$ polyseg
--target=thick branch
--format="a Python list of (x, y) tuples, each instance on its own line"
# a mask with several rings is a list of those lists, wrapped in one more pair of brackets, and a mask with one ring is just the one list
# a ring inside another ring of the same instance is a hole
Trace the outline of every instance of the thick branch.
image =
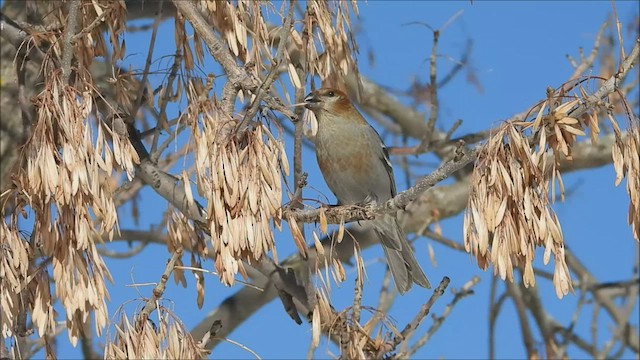
[(63, 50), (62, 63), (63, 83), (68, 85), (72, 71), (71, 69), (74, 52), (72, 39), (76, 32), (76, 28), (78, 24), (78, 11), (81, 5), (81, 0), (74, 0), (69, 4), (67, 24), (64, 32), (63, 43), (64, 45)]

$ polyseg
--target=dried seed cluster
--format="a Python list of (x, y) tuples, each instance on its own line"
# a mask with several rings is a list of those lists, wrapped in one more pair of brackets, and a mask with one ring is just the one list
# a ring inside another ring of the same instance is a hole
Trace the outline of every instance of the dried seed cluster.
[[(199, 269), (202, 269), (201, 259), (208, 256), (209, 251), (201, 231), (197, 231), (192, 224), (181, 212), (172, 209), (170, 217), (167, 223), (167, 246), (169, 253), (174, 253), (178, 250), (189, 249), (191, 256), (191, 267)], [(202, 308), (204, 300), (204, 277), (201, 271), (192, 271), (196, 279), (197, 295), (197, 302), (198, 308)], [(179, 266), (183, 266), (182, 257), (175, 262), (176, 267), (173, 270), (173, 274), (176, 284), (181, 283), (185, 288), (187, 283), (184, 271)]]
[[(591, 141), (595, 143), (600, 132), (598, 117), (596, 110), (587, 112), (578, 117), (570, 115), (585, 101), (589, 100), (588, 94), (580, 87), (581, 99), (565, 100), (564, 92), (548, 91), (548, 98), (540, 106), (536, 117), (530, 121), (506, 123), (486, 142), (480, 154), (474, 170), (468, 206), (464, 220), (465, 249), (475, 255), (481, 268), (486, 269), (490, 263), (494, 265), (494, 273), (513, 281), (513, 267), (523, 268), (523, 281), (526, 286), (536, 285), (532, 264), (536, 247), (541, 246), (545, 248), (543, 261), (547, 264), (553, 252), (555, 261), (553, 283), (559, 298), (573, 290), (569, 271), (565, 261), (563, 239), (559, 222), (549, 203), (548, 197), (555, 199), (555, 185), (557, 180), (562, 200), (564, 197), (564, 187), (559, 167), (561, 160), (572, 160), (572, 148), (578, 136), (586, 136), (585, 130), (589, 130)], [(627, 175), (627, 190), (630, 196), (629, 222), (637, 240), (640, 226), (640, 172), (638, 123), (637, 118), (630, 124), (627, 136), (623, 139), (616, 121), (608, 115), (617, 138), (613, 148), (613, 158), (617, 176), (616, 185)], [(533, 142), (522, 134), (531, 129)]]
[(245, 131), (237, 131), (238, 122), (224, 117), (208, 99), (196, 106), (191, 106), (188, 115), (194, 137), (197, 192), (207, 200), (206, 212), (215, 258), (215, 267), (222, 282), (228, 285), (233, 285), (235, 274), (239, 272), (246, 276), (241, 260), (252, 261), (259, 260), (269, 251), (275, 251), (273, 234), (269, 221), (273, 220), (280, 227), (282, 213), (281, 208), (282, 194), (281, 169), (288, 174), (288, 164), (282, 141), (275, 139), (267, 127), (259, 123), (252, 128)]
[(317, 301), (314, 308), (311, 321), (312, 325), (312, 348), (318, 347), (320, 337), (323, 333), (339, 339), (341, 358), (357, 359), (378, 358), (385, 358), (384, 355), (389, 353), (395, 349), (391, 344), (391, 335), (400, 333), (384, 313), (365, 306), (361, 310), (373, 312), (373, 314), (366, 323), (360, 324), (359, 314), (355, 314), (354, 307), (350, 307), (340, 312), (336, 311), (330, 302), (330, 296), (322, 290), (316, 290), (316, 297)]
[[(50, 295), (47, 290), (46, 295), (35, 291), (42, 280), (33, 267), (29, 259), (31, 255), (31, 249), (27, 240), (22, 238), (15, 229), (9, 226), (3, 221), (0, 225), (0, 232), (2, 236), (2, 242), (0, 262), (0, 305), (0, 326), (2, 326), (2, 333), (5, 338), (10, 337), (19, 325), (18, 317), (35, 304), (47, 304)], [(54, 325), (55, 317), (54, 311), (49, 305), (44, 309), (40, 309), (39, 325), (48, 329)], [(38, 299), (33, 299), (24, 295), (29, 293), (37, 295)], [(44, 279), (44, 287), (48, 290), (48, 281)], [(38, 278), (34, 280), (34, 274)]]
[[(337, 85), (344, 83), (343, 77), (357, 68), (354, 53), (358, 52), (351, 30), (351, 12), (358, 13), (356, 1), (346, 2), (329, 2), (313, 0), (307, 4), (308, 10), (304, 15), (302, 32), (292, 27), (289, 37), (293, 45), (304, 52), (309, 74), (318, 74), (323, 81), (328, 80)], [(222, 35), (232, 53), (246, 64), (252, 64), (250, 70), (257, 80), (265, 71), (269, 71), (273, 63), (273, 42), (279, 41), (280, 29), (270, 27), (263, 14), (276, 11), (271, 3), (243, 0), (235, 2), (203, 1), (198, 2), (200, 10)], [(184, 51), (186, 69), (193, 69), (194, 57), (200, 62), (204, 60), (202, 44), (196, 32), (194, 36), (194, 51), (192, 51), (189, 43), (178, 40), (178, 44)], [(301, 59), (292, 59), (289, 50), (283, 53), (290, 81), (294, 87), (300, 88), (304, 86), (296, 69), (295, 63), (302, 63)], [(176, 39), (184, 39), (184, 21), (178, 18)], [(282, 17), (286, 16), (284, 5), (279, 12)], [(251, 42), (247, 41), (249, 33)], [(303, 56), (299, 51), (296, 55)]]
[[(94, 320), (98, 335), (109, 320), (105, 301), (108, 296), (103, 279), (110, 279), (109, 273), (95, 246), (95, 241), (105, 233), (111, 238), (117, 229), (117, 215), (110, 188), (105, 180), (107, 174), (113, 173), (116, 163), (131, 176), (134, 163), (139, 161), (136, 153), (128, 141), (114, 141), (119, 135), (113, 134), (100, 120), (94, 123), (91, 119), (94, 104), (89, 92), (79, 93), (61, 82), (61, 72), (48, 75), (44, 90), (35, 98), (38, 118), (31, 137), (25, 147), (22, 160), (15, 175), (13, 190), (7, 195), (15, 200), (15, 214), (28, 206), (33, 211), (35, 219), (30, 245), (34, 247), (27, 252), (38, 251), (42, 257), (50, 258), (53, 269), (52, 277), (56, 296), (65, 309), (69, 336), (74, 346), (91, 312), (95, 315)], [(51, 297), (48, 290), (49, 285), (45, 270), (40, 269), (42, 277), (37, 276), (33, 279), (40, 282), (32, 296), (25, 296), (35, 326), (41, 336), (55, 328)], [(7, 240), (14, 255), (24, 258), (25, 242), (17, 236), (17, 217), (12, 217), (13, 221), (4, 225), (9, 235), (3, 241)], [(5, 279), (25, 278), (24, 268), (16, 268), (13, 276)], [(112, 151), (105, 134), (114, 138)], [(26, 290), (7, 285), (11, 291)], [(11, 329), (7, 325), (3, 330), (7, 333)], [(14, 292), (7, 297), (19, 295)]]
[(570, 277), (564, 258), (564, 248), (562, 234), (558, 220), (549, 203), (548, 196), (548, 183), (543, 176), (544, 162), (544, 151), (534, 152), (527, 141), (513, 123), (506, 123), (490, 138), (480, 154), (474, 170), (467, 211), (464, 218), (464, 237), (466, 250), (476, 256), (479, 266), (483, 269), (488, 268), (489, 263), (494, 264), (494, 273), (500, 275), (502, 279), (513, 281), (513, 266), (524, 268), (523, 280), (526, 286), (533, 286), (535, 282), (532, 264), (535, 254), (535, 249), (539, 246), (545, 246), (544, 263), (548, 263), (552, 251), (555, 259), (554, 283), (559, 298), (568, 293), (572, 288)]
[(158, 324), (149, 320), (143, 323), (129, 321), (126, 315), (122, 314), (120, 324), (114, 325), (115, 331), (113, 339), (108, 338), (105, 350), (105, 358), (112, 359), (206, 359), (210, 351), (205, 348), (203, 341), (195, 341), (188, 331), (180, 321), (176, 319), (165, 309), (159, 309), (159, 320), (155, 315), (153, 321), (159, 321)]
[[(44, 31), (34, 33), (25, 46), (38, 46), (47, 50), (42, 69), (46, 76), (40, 93), (32, 99), (36, 114), (30, 137), (22, 150), (13, 175), (11, 188), (2, 195), (2, 202), (13, 204), (2, 208), (1, 236), (3, 257), (0, 267), (0, 298), (2, 302), (2, 330), (5, 337), (24, 330), (27, 314), (41, 337), (55, 332), (57, 319), (52, 305), (58, 300), (65, 311), (69, 338), (74, 346), (93, 313), (93, 320), (98, 336), (108, 321), (106, 280), (112, 279), (94, 244), (105, 234), (111, 238), (117, 229), (117, 215), (108, 180), (116, 168), (124, 169), (130, 177), (138, 157), (129, 142), (115, 134), (101, 121), (93, 119), (96, 93), (94, 84), (88, 69), (94, 58), (108, 53), (102, 33), (108, 28), (114, 57), (120, 59), (125, 52), (117, 36), (125, 27), (125, 9), (122, 3), (105, 1), (86, 1), (80, 8), (75, 36), (70, 43), (64, 41), (65, 31)], [(68, 24), (64, 6), (54, 2), (40, 4), (49, 7), (46, 20), (50, 29), (60, 29)], [(73, 66), (73, 85), (69, 86), (60, 66), (65, 51), (72, 51), (77, 61)], [(33, 213), (33, 228), (28, 240), (19, 233), (18, 217)], [(49, 275), (48, 266), (52, 267), (53, 273)], [(113, 139), (113, 149), (109, 143)]]
[(640, 119), (636, 117), (632, 119), (628, 127), (627, 134), (623, 137), (619, 128), (613, 118), (609, 117), (612, 123), (616, 138), (612, 148), (612, 154), (616, 176), (615, 185), (618, 186), (624, 177), (627, 176), (626, 188), (630, 198), (628, 214), (628, 222), (631, 226), (634, 238), (640, 241)]
[[(308, 71), (312, 74), (318, 74), (323, 81), (328, 79), (337, 87), (344, 82), (344, 76), (358, 68), (353, 54), (357, 52), (357, 47), (351, 31), (351, 11), (358, 15), (358, 9), (355, 0), (349, 3), (342, 1), (338, 2), (310, 1), (303, 21), (308, 32), (301, 36), (296, 33), (292, 35), (293, 41), (297, 43), (298, 47), (305, 50), (309, 67)], [(307, 39), (314, 39), (310, 32), (315, 28), (319, 33), (319, 43)], [(320, 43), (323, 50), (320, 56), (317, 48)]]

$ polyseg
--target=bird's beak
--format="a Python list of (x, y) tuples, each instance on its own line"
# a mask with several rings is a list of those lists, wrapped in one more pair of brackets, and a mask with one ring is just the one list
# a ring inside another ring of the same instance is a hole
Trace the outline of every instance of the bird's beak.
[(310, 92), (304, 99), (306, 108), (311, 109), (316, 105), (322, 101), (320, 99), (316, 92)]

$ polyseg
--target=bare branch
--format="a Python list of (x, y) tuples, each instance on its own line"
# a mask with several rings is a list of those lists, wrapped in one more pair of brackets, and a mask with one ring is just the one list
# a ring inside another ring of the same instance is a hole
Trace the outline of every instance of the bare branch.
[(411, 347), (407, 353), (408, 357), (414, 355), (421, 347), (425, 345), (440, 328), (455, 306), (461, 299), (474, 294), (474, 292), (472, 288), (480, 282), (480, 277), (475, 276), (466, 283), (458, 290), (454, 291), (454, 297), (450, 303), (445, 308), (441, 316), (434, 317), (434, 322), (425, 334)]
[(535, 342), (527, 316), (526, 311), (526, 306), (519, 288), (511, 282), (507, 281), (505, 283), (507, 287), (507, 291), (511, 298), (513, 299), (520, 325), (520, 330), (523, 342), (527, 352), (527, 358), (530, 359), (537, 358), (539, 355), (535, 347)]
[(173, 271), (176, 261), (182, 256), (182, 249), (177, 249), (174, 253), (171, 258), (168, 262), (162, 275), (160, 281), (156, 285), (152, 293), (152, 297), (147, 300), (144, 307), (139, 315), (139, 323), (144, 324), (149, 316), (157, 307), (157, 303), (162, 297), (166, 288), (166, 283), (170, 276)]
[(620, 89), (620, 86), (626, 77), (633, 65), (637, 62), (640, 51), (640, 37), (638, 37), (632, 50), (628, 57), (623, 61), (618, 72), (605, 81), (605, 83), (593, 94), (588, 97), (587, 101), (582, 104), (568, 114), (570, 116), (577, 118), (611, 94)]
[[(594, 46), (588, 57), (584, 58), (581, 50), (581, 61), (579, 64), (575, 64), (575, 69), (570, 79), (571, 80), (576, 79), (582, 75), (586, 71), (592, 67), (595, 60), (599, 51), (600, 46), (600, 42), (602, 35), (608, 24), (605, 22), (601, 25), (594, 42)], [(567, 57), (572, 60), (568, 54)]]
[(420, 324), (429, 313), (432, 307), (435, 303), (444, 293), (450, 282), (450, 278), (444, 276), (440, 283), (434, 290), (433, 294), (425, 304), (423, 304), (420, 310), (409, 324), (407, 324), (400, 334), (394, 337), (391, 343), (391, 347), (395, 349), (400, 343), (404, 341), (412, 334), (413, 334)]
[(81, 0), (72, 0), (69, 4), (67, 19), (67, 23), (64, 34), (63, 43), (62, 69), (63, 77), (63, 83), (69, 86), (69, 81), (72, 71), (71, 67), (74, 54), (73, 43), (73, 37), (76, 32), (76, 28), (78, 24), (78, 11), (81, 6)]
[[(595, 301), (602, 306), (615, 322), (619, 326), (623, 326), (626, 330), (622, 339), (625, 345), (637, 353), (640, 351), (640, 343), (638, 339), (638, 334), (637, 329), (628, 323), (628, 317), (619, 310), (613, 299), (603, 292), (595, 291), (593, 295)], [(580, 262), (578, 258), (574, 256), (572, 252), (566, 250), (566, 260), (569, 267), (576, 275), (580, 279), (586, 283), (586, 286), (591, 286), (598, 283), (596, 279), (586, 267)]]

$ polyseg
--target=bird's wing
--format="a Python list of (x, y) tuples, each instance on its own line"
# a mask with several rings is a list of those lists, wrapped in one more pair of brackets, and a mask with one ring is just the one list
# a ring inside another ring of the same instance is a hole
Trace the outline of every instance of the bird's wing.
[(390, 197), (396, 197), (396, 188), (393, 170), (388, 151), (379, 134), (373, 127), (369, 126), (378, 141), (380, 147), (379, 158), (387, 172), (389, 178), (390, 190)]
[(389, 176), (390, 181), (390, 185), (391, 197), (395, 197), (396, 195), (396, 187), (395, 182), (392, 165), (390, 161), (388, 150), (386, 146), (381, 142), (382, 148), (382, 152), (383, 156), (381, 158)]

